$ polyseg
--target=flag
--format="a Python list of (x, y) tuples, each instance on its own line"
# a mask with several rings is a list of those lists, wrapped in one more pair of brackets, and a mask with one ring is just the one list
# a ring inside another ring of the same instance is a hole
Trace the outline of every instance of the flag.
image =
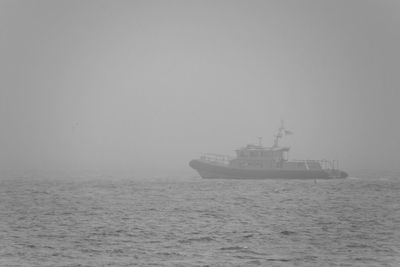
[(284, 134), (285, 132), (285, 135), (289, 135), (293, 134), (293, 132), (288, 130), (285, 130)]

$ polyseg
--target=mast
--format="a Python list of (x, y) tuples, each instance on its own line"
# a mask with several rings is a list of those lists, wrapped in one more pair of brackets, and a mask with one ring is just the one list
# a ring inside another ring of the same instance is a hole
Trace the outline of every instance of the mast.
[(278, 129), (278, 133), (275, 135), (274, 136), (274, 143), (273, 147), (278, 147), (279, 145), (279, 139), (286, 135), (288, 135), (292, 134), (292, 132), (288, 130), (286, 130), (284, 126), (284, 122), (281, 118), (281, 125)]

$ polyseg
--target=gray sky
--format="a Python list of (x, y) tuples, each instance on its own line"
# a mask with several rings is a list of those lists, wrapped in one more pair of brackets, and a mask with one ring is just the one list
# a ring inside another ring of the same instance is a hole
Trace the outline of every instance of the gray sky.
[(161, 170), (186, 170), (188, 161), (203, 152), (230, 153), (237, 147), (256, 141), (258, 136), (264, 136), (264, 145), (272, 144), (272, 137), (282, 117), (288, 129), (294, 132), (285, 142), (292, 146), (291, 158), (339, 159), (343, 168), (352, 169), (363, 168), (398, 169), (400, 145), (399, 107), (400, 93), (400, 5), (398, 1), (280, 1), (0, 1), (0, 168), (9, 170), (84, 169), (130, 170), (154, 168)]

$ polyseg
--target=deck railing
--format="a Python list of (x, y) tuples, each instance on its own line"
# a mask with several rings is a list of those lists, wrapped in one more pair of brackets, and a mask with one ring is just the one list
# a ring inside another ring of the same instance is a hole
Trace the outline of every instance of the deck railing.
[(322, 169), (330, 169), (332, 170), (337, 169), (339, 168), (337, 160), (329, 160), (324, 159), (320, 160), (290, 160), (290, 162), (301, 162), (307, 164), (311, 164), (315, 162), (315, 163), (319, 163)]
[(232, 159), (234, 159), (234, 157), (227, 155), (216, 154), (210, 153), (206, 153), (208, 154), (203, 154), (200, 158), (201, 160), (218, 164), (227, 165), (229, 164)]
[[(315, 169), (316, 167), (314, 163), (318, 163), (319, 166), (323, 169), (333, 170), (338, 169), (338, 161), (336, 160), (332, 160), (332, 161), (324, 159), (322, 160), (299, 160), (293, 159), (295, 160), (289, 160), (289, 162), (305, 163), (304, 164), (307, 169)], [(206, 153), (201, 156), (200, 159), (211, 163), (225, 165), (229, 165), (231, 161), (235, 158), (234, 157), (227, 155), (218, 154), (210, 153)]]

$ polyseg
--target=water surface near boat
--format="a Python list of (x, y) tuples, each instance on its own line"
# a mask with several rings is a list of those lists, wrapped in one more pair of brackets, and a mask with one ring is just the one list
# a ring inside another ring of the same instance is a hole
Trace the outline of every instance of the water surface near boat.
[(115, 177), (109, 178), (92, 177), (88, 178), (58, 179), (36, 177), (35, 178), (0, 179), (0, 266), (323, 266), (400, 266), (400, 179), (354, 179), (310, 181), (302, 180), (205, 180), (192, 177), (174, 177), (148, 180), (148, 176), (137, 179)]

